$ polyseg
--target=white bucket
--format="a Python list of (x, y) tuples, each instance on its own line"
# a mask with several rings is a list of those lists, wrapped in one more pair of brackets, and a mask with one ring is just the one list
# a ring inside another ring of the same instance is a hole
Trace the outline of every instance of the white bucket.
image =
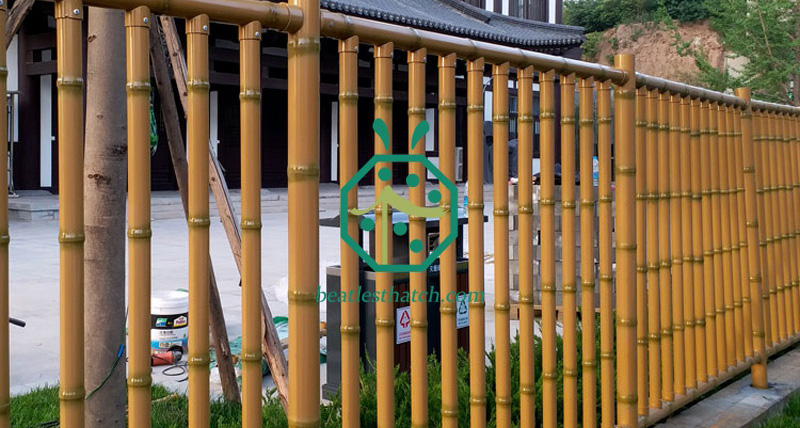
[(188, 293), (179, 291), (158, 292), (152, 296), (151, 303), (151, 352), (156, 353), (179, 349), (185, 354), (188, 350)]

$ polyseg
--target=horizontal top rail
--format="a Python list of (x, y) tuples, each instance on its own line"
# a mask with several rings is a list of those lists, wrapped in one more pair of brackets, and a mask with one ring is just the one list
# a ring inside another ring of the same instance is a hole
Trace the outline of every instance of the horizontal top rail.
[(288, 32), (293, 32), (299, 29), (303, 21), (303, 14), (300, 8), (283, 3), (275, 3), (267, 1), (243, 0), (87, 0), (83, 3), (90, 6), (128, 10), (141, 6), (147, 6), (153, 13), (188, 18), (203, 14), (207, 15), (211, 21), (243, 25), (253, 21), (259, 21), (263, 27)]
[(794, 115), (800, 115), (800, 108), (791, 106), (768, 102), (763, 101), (753, 100), (751, 105), (754, 110), (770, 111), (789, 114)]
[(487, 62), (498, 64), (507, 62), (514, 66), (521, 67), (532, 66), (540, 71), (554, 71), (560, 74), (569, 74), (573, 73), (582, 78), (592, 77), (599, 80), (622, 84), (628, 79), (627, 72), (612, 67), (511, 47), (428, 31), (370, 20), (322, 10), (321, 21), (321, 35), (333, 38), (342, 39), (357, 35), (361, 42), (376, 44), (393, 42), (397, 48), (408, 50), (426, 48), (430, 54), (446, 55), (454, 53), (463, 59), (471, 59), (484, 58)]
[(637, 88), (646, 88), (690, 97), (724, 104), (744, 108), (747, 104), (746, 100), (735, 96), (703, 88), (640, 73), (636, 73), (636, 84)]

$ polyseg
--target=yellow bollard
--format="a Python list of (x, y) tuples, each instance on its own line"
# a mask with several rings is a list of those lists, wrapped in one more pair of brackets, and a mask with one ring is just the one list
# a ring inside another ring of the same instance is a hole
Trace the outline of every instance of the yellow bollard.
[(694, 286), (693, 292), (694, 302), (695, 350), (696, 376), (698, 382), (706, 382), (708, 378), (707, 340), (705, 312), (705, 299), (704, 238), (704, 206), (703, 183), (701, 178), (703, 169), (703, 147), (701, 143), (701, 101), (692, 98), (690, 109), (690, 148), (691, 176), (692, 252), (692, 279)]
[[(533, 130), (533, 96), (532, 87), (534, 68), (530, 67), (518, 69), (518, 168), (519, 186), (518, 190), (519, 234), (519, 251), (520, 353), (520, 426), (535, 426), (536, 387), (535, 378), (533, 264), (533, 222), (532, 187)], [(594, 350), (594, 340), (592, 335), (591, 345)], [(592, 412), (596, 411), (592, 405)], [(591, 91), (589, 94), (591, 103)]]
[(680, 236), (682, 259), (683, 313), (682, 321), (684, 326), (685, 389), (694, 389), (697, 385), (697, 378), (694, 305), (694, 285), (693, 281), (694, 263), (692, 244), (692, 206), (693, 202), (691, 188), (691, 131), (690, 127), (691, 101), (690, 97), (680, 97), (679, 116), (680, 142), (680, 170), (679, 177), (681, 202), (680, 206), (681, 216), (681, 236)]
[[(318, 339), (319, 335), (319, 308), (316, 295), (319, 278), (319, 79), (320, 72), (319, 0), (292, 0), (290, 4), (299, 7), (303, 13), (302, 26), (288, 37), (288, 164), (287, 168), (289, 205), (288, 209), (289, 255), (288, 259), (289, 281), (289, 348), (291, 355), (289, 366), (289, 395), (288, 424), (290, 428), (306, 428), (320, 426), (320, 384)], [(379, 328), (379, 346), (384, 342)]]
[(600, 297), (600, 334), (601, 414), (601, 428), (609, 428), (614, 426), (615, 404), (614, 344), (613, 295), (614, 279), (612, 267), (613, 247), (612, 238), (613, 218), (612, 220), (613, 199), (611, 187), (612, 177), (611, 137), (613, 116), (611, 110), (610, 84), (606, 82), (597, 82), (598, 147), (598, 230), (598, 246)]
[(683, 156), (681, 144), (681, 125), (680, 116), (681, 98), (677, 95), (670, 95), (669, 106), (669, 122), (668, 127), (669, 145), (669, 212), (671, 240), (671, 298), (672, 302), (671, 323), (671, 331), (673, 335), (674, 360), (673, 392), (670, 396), (685, 394), (685, 363), (684, 321), (683, 250), (682, 245), (683, 223), (681, 208), (683, 203), (681, 189), (681, 178), (680, 173)]
[(632, 428), (637, 426), (637, 408), (636, 383), (637, 365), (634, 357), (636, 350), (636, 306), (635, 260), (636, 242), (635, 229), (632, 225), (635, 214), (635, 155), (634, 151), (635, 69), (635, 63), (633, 55), (616, 55), (615, 60), (615, 67), (624, 70), (629, 77), (624, 85), (617, 87), (615, 98), (615, 133), (617, 146), (616, 165), (616, 195), (617, 223), (616, 227), (617, 279), (617, 383), (618, 425), (623, 428)]
[(747, 249), (747, 258), (749, 274), (750, 302), (752, 321), (753, 350), (754, 362), (751, 367), (753, 387), (763, 389), (768, 387), (767, 382), (764, 311), (766, 302), (762, 297), (761, 254), (759, 247), (759, 232), (758, 215), (756, 199), (756, 159), (753, 148), (752, 110), (749, 104), (751, 91), (747, 88), (736, 88), (735, 95), (748, 101), (748, 106), (740, 114), (740, 119), (734, 123), (741, 123), (741, 143), (737, 145), (737, 158), (741, 159), (742, 171), (744, 175), (744, 189)]
[[(458, 378), (456, 312), (456, 301), (445, 298), (440, 301), (441, 325), (441, 350), (442, 426), (446, 428), (458, 427)], [(456, 54), (451, 54), (446, 56), (440, 56), (438, 61), (439, 71), (439, 169), (451, 182), (455, 182), (455, 131), (456, 125), (455, 74)], [(451, 245), (445, 249), (440, 258), (440, 292), (442, 296), (448, 296), (456, 292), (455, 246)], [(440, 183), (441, 198), (440, 204), (446, 213), (459, 208), (450, 206), (451, 195), (446, 185)], [(440, 236), (448, 236), (452, 231), (449, 221), (439, 221)], [(505, 337), (509, 337), (508, 330), (508, 319), (505, 323)], [(501, 302), (503, 295), (496, 295), (496, 299)], [(503, 321), (498, 320), (497, 325), (499, 330)], [(498, 332), (498, 344), (502, 342)]]
[[(483, 165), (484, 159), (483, 122), (484, 106), (483, 93), (484, 59), (478, 58), (467, 63), (468, 111), (467, 123), (468, 129), (468, 180), (470, 184), (468, 190), (468, 208), (469, 256), (474, 260), (483, 260), (484, 248), (483, 211), (484, 207), (483, 190)], [(470, 367), (470, 426), (474, 428), (486, 427), (485, 342), (485, 301), (470, 301), (470, 311), (469, 315), (470, 329), (469, 363)], [(472, 295), (482, 296), (484, 291), (484, 263), (469, 263), (469, 290)], [(420, 426), (427, 426), (427, 419), (420, 419)], [(425, 383), (421, 388), (428, 388)], [(424, 98), (424, 87), (421, 94)], [(423, 404), (427, 406), (427, 401)]]
[(78, 0), (60, 0), (55, 5), (58, 68), (57, 73), (58, 101), (58, 123), (59, 159), (59, 232), (60, 254), (60, 324), (62, 333), (60, 337), (60, 384), (59, 393), (61, 426), (68, 428), (83, 427), (84, 423), (84, 276), (84, 265), (83, 176), (83, 84), (82, 23), (84, 11), (82, 3)]
[(261, 24), (257, 21), (239, 27), (240, 53), (240, 81), (242, 177), (241, 186), (242, 202), (241, 212), (242, 248), (242, 426), (250, 428), (262, 426), (261, 396), (262, 376), (261, 363), (262, 359), (261, 344), (262, 333), (261, 316), (261, 140)]
[[(581, 283), (582, 379), (582, 413), (583, 417), (582, 424), (583, 428), (595, 428), (597, 416), (596, 405), (597, 396), (596, 385), (595, 312), (594, 237), (595, 206), (594, 195), (593, 170), (594, 139), (593, 130), (593, 79), (581, 79), (579, 87), (580, 153), (580, 176), (581, 268)], [(530, 426), (522, 422), (521, 426)]]
[(200, 428), (209, 426), (209, 264), (209, 197), (208, 162), (191, 160), (207, 159), (209, 147), (209, 73), (208, 50), (209, 18), (205, 14), (188, 19), (186, 28), (187, 36), (188, 104), (187, 121), (189, 173), (189, 315), (192, 321), (189, 327), (189, 428)]
[(574, 95), (575, 91), (575, 75), (561, 76), (561, 154), (562, 178), (561, 182), (562, 200), (562, 285), (563, 307), (563, 344), (564, 348), (563, 371), (564, 428), (573, 428), (577, 426), (577, 346), (576, 339), (577, 333), (576, 310), (576, 268), (575, 245), (576, 241), (575, 222), (575, 115)]
[[(636, 205), (637, 271), (636, 275), (637, 303), (637, 396), (642, 397), (647, 397), (648, 377), (648, 348), (647, 277), (648, 273), (647, 256), (647, 232), (646, 228), (648, 197), (646, 190), (646, 155), (645, 144), (648, 123), (646, 113), (647, 95), (648, 91), (644, 88), (637, 89), (636, 103), (635, 146), (636, 168), (638, 172), (636, 176)], [(649, 409), (647, 400), (641, 398), (638, 402), (638, 415), (647, 416)]]
[(496, 351), (496, 386), (497, 427), (503, 428), (511, 426), (511, 385), (509, 315), (509, 295), (508, 214), (508, 135), (509, 131), (508, 94), (508, 81), (509, 63), (493, 65), (493, 106), (492, 110), (493, 126), (493, 148), (494, 226), (495, 278), (495, 329)]
[[(411, 373), (412, 427), (428, 427), (428, 384), (427, 361), (428, 357), (427, 336), (427, 303), (419, 299), (411, 302)], [(409, 146), (409, 154), (425, 155), (425, 144), (418, 144), (412, 148), (413, 131), (425, 118), (425, 86), (427, 49), (422, 48), (408, 52), (409, 80), (409, 108), (408, 112)], [(409, 188), (409, 200), (416, 206), (426, 206), (426, 180), (422, 178), (427, 176), (426, 170), (420, 162), (409, 163), (409, 172), (420, 178), (419, 184)], [(410, 242), (416, 239), (425, 242), (426, 227), (424, 217), (410, 217), (409, 237)], [(410, 289), (419, 293), (426, 291), (427, 285), (427, 272), (410, 272)], [(411, 264), (421, 264), (425, 258), (425, 253), (409, 250), (409, 259)], [(354, 55), (353, 80), (357, 80), (357, 59)], [(359, 382), (356, 374), (353, 381)], [(357, 90), (356, 83), (353, 90)]]
[(551, 70), (540, 74), (540, 115), (541, 137), (540, 141), (541, 183), (540, 205), (541, 221), (541, 235), (540, 240), (542, 244), (541, 265), (542, 321), (542, 330), (543, 428), (555, 428), (557, 424), (557, 384), (556, 337), (555, 266), (555, 223), (554, 169), (555, 121), (554, 74)]
[(646, 116), (648, 121), (646, 136), (646, 159), (647, 225), (647, 238), (648, 290), (647, 308), (648, 320), (649, 390), (649, 407), (658, 410), (661, 406), (661, 351), (659, 285), (659, 274), (658, 209), (658, 125), (657, 121), (658, 113), (658, 94), (656, 90), (649, 90), (647, 94)]
[(128, 393), (129, 413), (129, 425), (135, 427), (150, 427), (151, 421), (150, 315), (151, 273), (150, 182), (150, 79), (149, 42), (150, 10), (146, 7), (139, 7), (126, 12), (125, 19), (127, 47), (127, 123), (128, 145), (128, 212), (129, 308)]
[(700, 161), (702, 181), (702, 225), (703, 251), (704, 295), (703, 300), (704, 304), (706, 345), (706, 361), (707, 375), (712, 378), (718, 376), (717, 352), (718, 354), (715, 303), (715, 272), (713, 259), (714, 253), (714, 246), (712, 234), (714, 217), (712, 211), (712, 183), (711, 178), (712, 168), (709, 121), (709, 104), (706, 100), (701, 103), (700, 118), (699, 122), (701, 131), (701, 161)]
[(657, 185), (658, 235), (659, 279), (660, 327), (659, 334), (661, 342), (661, 369), (662, 387), (661, 396), (663, 401), (670, 402), (674, 400), (673, 379), (674, 357), (673, 353), (672, 326), (672, 297), (670, 245), (670, 218), (669, 199), (670, 195), (669, 176), (669, 94), (665, 92), (659, 94), (657, 122), (658, 126), (657, 140), (658, 166)]
[[(340, 187), (344, 187), (357, 172), (358, 144), (358, 51), (359, 41), (358, 36), (339, 41), (339, 179)], [(342, 316), (340, 329), (341, 335), (342, 425), (349, 428), (356, 428), (360, 426), (359, 370), (360, 356), (359, 338), (360, 330), (358, 301), (349, 300), (341, 303)], [(342, 285), (341, 290), (350, 294), (358, 292), (359, 274), (359, 262), (358, 257), (348, 244), (343, 241), (340, 244)], [(357, 216), (350, 214), (350, 209), (357, 208), (358, 194), (358, 186), (353, 186), (347, 196), (348, 201), (347, 222), (349, 236), (357, 236), (358, 232)], [(414, 236), (415, 225), (412, 221), (410, 229), (411, 236)], [(410, 81), (414, 80), (414, 69), (410, 67)], [(410, 101), (414, 92), (409, 90)], [(414, 285), (414, 277), (412, 276), (412, 288)], [(412, 377), (417, 372), (412, 369)], [(410, 198), (414, 197), (412, 188)], [(412, 316), (415, 315), (412, 307)]]
[[(388, 428), (395, 426), (394, 409), (394, 349), (395, 345), (394, 330), (395, 323), (394, 314), (394, 302), (390, 299), (381, 299), (376, 305), (376, 354), (378, 428)], [(394, 47), (393, 42), (374, 46), (375, 73), (374, 98), (375, 119), (383, 119), (388, 129), (388, 134), (392, 137), (392, 87), (393, 55)], [(383, 212), (380, 207), (376, 207), (376, 253), (379, 263), (388, 264), (392, 261), (392, 242), (393, 234), (392, 209), (387, 206), (387, 212)], [(392, 174), (386, 179), (381, 178), (380, 171), (387, 169), (391, 173), (391, 164), (381, 162), (375, 165), (375, 195), (376, 201), (383, 188), (392, 183)], [(389, 296), (393, 285), (393, 274), (389, 272), (378, 272), (376, 276), (376, 292)], [(386, 148), (376, 133), (374, 141), (375, 154), (391, 154), (391, 146)]]

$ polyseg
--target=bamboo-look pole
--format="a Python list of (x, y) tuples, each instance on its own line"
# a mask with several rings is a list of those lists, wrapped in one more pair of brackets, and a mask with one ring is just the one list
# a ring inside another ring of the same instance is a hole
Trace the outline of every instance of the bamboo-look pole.
[(84, 423), (84, 268), (83, 173), (83, 83), (82, 24), (84, 9), (80, 0), (62, 0), (56, 3), (55, 11), (57, 26), (57, 64), (58, 108), (59, 175), (60, 302), (60, 423), (64, 428), (82, 427)]
[[(301, 7), (304, 16), (301, 28), (289, 35), (287, 43), (288, 59), (288, 164), (287, 168), (289, 205), (288, 210), (289, 254), (289, 348), (292, 361), (289, 365), (289, 397), (288, 424), (290, 428), (302, 428), (318, 426), (320, 422), (319, 363), (319, 310), (316, 295), (319, 278), (319, 78), (320, 71), (319, 0), (292, 0), (290, 4)], [(383, 343), (385, 335), (379, 330), (379, 346)]]
[(144, 6), (125, 12), (126, 45), (128, 164), (128, 212), (129, 310), (128, 395), (130, 425), (136, 427), (150, 427), (151, 421), (150, 315), (151, 273), (150, 182), (150, 80), (149, 41), (150, 11)]
[(724, 275), (722, 226), (723, 220), (721, 193), (722, 195), (720, 176), (721, 165), (718, 134), (718, 113), (719, 105), (711, 102), (708, 113), (708, 128), (710, 159), (710, 190), (712, 213), (711, 217), (712, 221), (711, 239), (712, 243), (712, 261), (715, 280), (712, 284), (714, 291), (712, 302), (715, 319), (715, 327), (717, 368), (720, 375), (727, 370), (725, 311), (724, 297), (727, 284), (725, 278), (730, 279), (730, 275)]
[(683, 155), (681, 149), (680, 104), (682, 99), (677, 95), (671, 95), (669, 102), (668, 146), (669, 181), (669, 222), (671, 246), (671, 296), (672, 304), (671, 321), (674, 355), (673, 395), (682, 395), (685, 391), (685, 354), (684, 333), (683, 258), (682, 238), (683, 228), (681, 213), (682, 199), (680, 169)]
[(735, 194), (736, 202), (735, 209), (737, 218), (734, 224), (737, 229), (734, 233), (738, 234), (734, 243), (738, 242), (738, 262), (734, 258), (734, 262), (740, 265), (740, 276), (738, 280), (739, 300), (739, 306), (742, 320), (741, 331), (743, 336), (742, 355), (737, 355), (737, 359), (744, 361), (753, 355), (752, 299), (749, 281), (750, 275), (750, 267), (748, 263), (748, 251), (744, 175), (742, 153), (741, 109), (732, 107), (729, 111), (730, 116), (729, 123), (730, 136), (729, 149), (734, 155), (732, 170), (735, 183), (731, 186), (736, 188)]
[[(635, 156), (634, 139), (635, 81), (632, 79), (617, 87), (615, 95), (615, 134), (617, 147), (616, 154), (616, 206), (617, 298), (617, 349), (617, 385), (618, 425), (623, 428), (632, 428), (638, 425), (636, 386), (637, 363), (635, 358), (636, 346), (636, 303), (635, 262), (636, 240), (634, 223), (635, 209)], [(635, 61), (633, 55), (615, 55), (615, 67), (624, 70), (633, 77), (635, 69)]]
[(508, 81), (509, 63), (493, 65), (493, 104), (492, 108), (493, 130), (494, 241), (495, 263), (495, 329), (496, 351), (496, 392), (497, 426), (502, 428), (511, 426), (511, 390), (509, 304), (508, 205), (508, 138), (509, 130)]
[(609, 82), (597, 82), (598, 179), (598, 245), (600, 300), (600, 351), (601, 403), (601, 428), (613, 428), (615, 419), (614, 348), (614, 319), (613, 315), (614, 277), (612, 268), (613, 256), (612, 230), (613, 226), (612, 209), (613, 198), (611, 189), (612, 175), (612, 162), (611, 139), (613, 115), (612, 117), (610, 86)]
[[(727, 157), (728, 191), (730, 218), (730, 226), (731, 256), (733, 272), (732, 279), (732, 294), (730, 300), (732, 307), (734, 326), (734, 346), (733, 355), (728, 355), (728, 359), (735, 365), (739, 362), (745, 361), (745, 339), (753, 330), (748, 331), (744, 330), (742, 291), (742, 273), (744, 269), (741, 262), (740, 217), (739, 204), (738, 200), (739, 188), (736, 177), (740, 174), (741, 168), (736, 169), (736, 157), (734, 140), (735, 136), (733, 115), (734, 109), (731, 105), (725, 107), (725, 126), (723, 150)], [(726, 302), (726, 317), (728, 312), (727, 307), (728, 302)]]
[(209, 147), (209, 71), (208, 46), (209, 18), (205, 15), (199, 15), (188, 20), (186, 28), (187, 38), (188, 101), (187, 122), (189, 171), (189, 314), (193, 321), (189, 327), (189, 428), (200, 428), (209, 426), (209, 288), (209, 193), (208, 164), (207, 160)]
[[(594, 236), (595, 209), (593, 174), (594, 137), (593, 132), (593, 79), (581, 79), (579, 86), (580, 160), (580, 178), (581, 264), (581, 286), (582, 380), (583, 405), (582, 412), (582, 426), (586, 428), (595, 428), (597, 419), (596, 402), (597, 397), (596, 384), (595, 313)], [(522, 422), (521, 426), (530, 426)]]
[(698, 382), (704, 382), (708, 380), (707, 360), (707, 344), (705, 310), (705, 285), (703, 226), (703, 185), (701, 175), (702, 168), (701, 121), (701, 102), (692, 98), (690, 108), (690, 151), (691, 209), (692, 219), (691, 223), (692, 237), (692, 281), (694, 285), (693, 290), (693, 311), (695, 331), (695, 353), (696, 377)]
[(719, 198), (721, 218), (720, 228), (721, 232), (721, 258), (723, 266), (723, 314), (725, 335), (724, 339), (725, 345), (726, 367), (732, 367), (736, 365), (736, 343), (739, 339), (735, 330), (734, 308), (733, 303), (734, 278), (738, 277), (732, 262), (732, 219), (728, 168), (729, 164), (727, 145), (727, 128), (726, 109), (725, 105), (719, 105), (716, 111), (712, 111), (712, 115), (716, 113), (717, 121), (717, 156), (719, 160)]
[[(1, 192), (0, 197), (0, 320), (5, 320), (9, 318), (9, 244), (10, 240), (8, 222), (8, 192)], [(0, 322), (0, 366), (0, 428), (8, 428), (10, 424), (10, 377), (9, 324)], [(7, 65), (6, 52), (0, 52), (0, 111), (7, 111)], [(8, 12), (6, 1), (0, 4), (0, 46), (6, 46), (11, 40), (7, 40), (6, 29)], [(8, 122), (3, 119), (0, 123), (0, 151), (5, 154), (8, 150)], [(0, 167), (0, 189), (8, 189), (8, 164), (3, 161)]]
[(692, 250), (692, 221), (691, 164), (691, 138), (690, 129), (691, 101), (689, 97), (681, 97), (679, 103), (680, 157), (679, 180), (681, 202), (680, 206), (681, 226), (681, 233), (680, 237), (682, 260), (683, 311), (681, 321), (684, 326), (684, 349), (685, 373), (684, 384), (686, 389), (692, 389), (696, 387), (696, 354), (694, 306), (694, 285), (693, 280), (694, 260)]
[(543, 423), (543, 428), (555, 428), (557, 424), (557, 376), (556, 345), (555, 258), (555, 201), (554, 178), (555, 120), (554, 74), (551, 70), (540, 74), (540, 121), (541, 193), (540, 200), (542, 253), (541, 258), (542, 327), (542, 333)]
[(765, 127), (767, 131), (767, 139), (765, 143), (765, 160), (766, 164), (765, 173), (768, 177), (765, 186), (765, 190), (771, 213), (770, 217), (771, 233), (768, 232), (769, 239), (768, 243), (771, 248), (771, 256), (773, 260), (773, 277), (775, 278), (774, 285), (778, 331), (775, 343), (783, 342), (787, 339), (786, 322), (786, 312), (784, 288), (786, 283), (783, 266), (784, 262), (782, 255), (781, 240), (781, 232), (780, 191), (777, 172), (777, 144), (776, 126), (773, 114), (768, 112), (764, 116)]
[(766, 134), (767, 130), (765, 126), (762, 113), (759, 111), (754, 113), (753, 127), (754, 143), (754, 164), (756, 179), (757, 211), (759, 240), (760, 264), (762, 275), (762, 301), (764, 299), (765, 345), (768, 350), (777, 342), (777, 310), (775, 298), (773, 278), (773, 260), (771, 256), (770, 236), (771, 228), (771, 208), (768, 203), (766, 188), (768, 184), (768, 175), (763, 168), (767, 166), (766, 158)]
[(711, 158), (709, 120), (709, 104), (706, 100), (701, 105), (700, 118), (701, 158), (700, 165), (702, 188), (702, 228), (703, 248), (703, 294), (706, 342), (706, 367), (708, 377), (716, 377), (718, 373), (717, 354), (718, 350), (717, 345), (716, 314), (715, 309), (715, 273), (713, 260), (714, 252), (714, 244), (712, 238), (712, 233), (714, 217), (712, 217), (712, 203)]
[[(411, 370), (412, 428), (426, 427), (428, 423), (428, 381), (427, 364), (428, 358), (427, 335), (427, 302), (416, 298), (411, 304)], [(408, 149), (410, 154), (425, 155), (424, 141), (412, 148), (413, 131), (425, 118), (425, 84), (427, 51), (423, 48), (408, 53), (409, 78), (409, 104), (408, 117), (409, 141)], [(427, 174), (424, 165), (418, 162), (409, 163), (409, 177), (413, 174), (419, 178), (419, 184), (409, 187), (409, 200), (416, 206), (425, 206), (426, 178)], [(426, 227), (424, 218), (414, 216), (409, 219), (409, 242), (416, 240), (425, 242)], [(411, 292), (421, 293), (425, 291), (427, 286), (427, 272), (410, 272), (409, 277)], [(422, 252), (415, 252), (409, 249), (409, 260), (411, 264), (423, 264), (426, 255)], [(353, 59), (353, 92), (357, 91), (357, 57)], [(352, 381), (358, 383), (357, 373)], [(354, 418), (358, 418), (357, 412)]]
[[(787, 132), (789, 136), (789, 141), (787, 147), (787, 157), (791, 168), (789, 185), (791, 189), (794, 212), (796, 214), (800, 214), (800, 181), (797, 177), (800, 172), (800, 165), (798, 165), (797, 150), (797, 116), (791, 115), (787, 117)], [(792, 297), (796, 313), (794, 318), (795, 324), (795, 331), (800, 333), (800, 232), (800, 222), (794, 214), (791, 217), (794, 223), (790, 225), (789, 235), (792, 236), (794, 256), (793, 262), (797, 268), (795, 280), (792, 289)]]
[[(442, 403), (441, 414), (443, 427), (454, 428), (458, 426), (458, 377), (456, 315), (456, 301), (452, 299), (442, 299), (440, 303), (441, 331), (441, 372)], [(439, 74), (439, 139), (439, 169), (451, 182), (455, 182), (455, 133), (456, 123), (455, 74), (456, 54), (452, 54), (440, 57), (438, 62)], [(456, 285), (455, 246), (451, 245), (445, 249), (440, 258), (440, 292), (442, 296), (455, 295)], [(451, 195), (449, 190), (441, 181), (439, 187), (441, 195), (440, 204), (445, 212), (459, 209), (450, 205)], [(451, 224), (447, 221), (439, 221), (440, 236), (448, 236), (456, 231), (451, 230)], [(507, 329), (509, 324), (508, 318), (502, 321), (502, 312), (497, 314), (498, 318), (497, 325), (500, 330), (500, 324), (505, 323), (505, 337), (510, 337)], [(498, 347), (502, 340), (502, 335), (498, 332)], [(496, 295), (498, 301), (502, 296)], [(503, 313), (508, 317), (508, 312)]]
[[(358, 36), (339, 41), (339, 158), (340, 187), (344, 187), (357, 172), (358, 144), (358, 81)], [(342, 316), (340, 329), (342, 337), (341, 346), (342, 359), (341, 364), (342, 394), (342, 426), (350, 428), (356, 428), (360, 425), (359, 370), (360, 356), (359, 339), (360, 329), (358, 301), (349, 300), (341, 303)], [(340, 246), (342, 277), (342, 291), (347, 291), (349, 295), (358, 291), (359, 275), (359, 264), (358, 257), (350, 246), (342, 240)], [(357, 221), (357, 216), (350, 214), (350, 209), (357, 208), (358, 196), (358, 186), (353, 186), (347, 196), (347, 227), (349, 236), (357, 236), (359, 232)], [(412, 237), (419, 227), (412, 221), (411, 228)], [(410, 67), (410, 80), (414, 81), (415, 69)], [(409, 90), (410, 97), (415, 93)], [(412, 189), (410, 198), (414, 197)], [(414, 277), (412, 273), (412, 287)]]
[[(468, 247), (469, 255), (472, 260), (483, 260), (484, 248), (484, 221), (483, 176), (484, 148), (483, 133), (484, 103), (483, 94), (484, 60), (479, 58), (467, 62), (468, 108), (467, 124), (468, 128), (467, 142), (468, 148), (468, 180), (471, 184), (468, 188), (468, 226), (469, 238)], [(470, 301), (469, 321), (470, 325), (469, 357), (470, 375), (470, 426), (474, 428), (483, 428), (486, 424), (485, 339), (485, 302), (482, 298), (480, 301)], [(469, 263), (469, 291), (472, 296), (482, 296), (484, 291), (484, 264), (479, 262)], [(420, 426), (427, 426), (427, 419), (420, 419)], [(427, 388), (427, 382), (420, 387)]]
[(648, 122), (645, 141), (646, 161), (645, 167), (647, 200), (646, 212), (647, 218), (646, 228), (647, 232), (648, 295), (647, 302), (648, 330), (649, 407), (656, 409), (661, 408), (661, 343), (660, 330), (659, 273), (658, 211), (658, 125), (657, 121), (658, 111), (658, 92), (654, 90), (648, 90), (647, 97), (646, 114)]
[(646, 223), (647, 218), (646, 211), (648, 200), (646, 190), (646, 151), (645, 144), (648, 123), (646, 114), (647, 92), (646, 88), (638, 88), (636, 99), (635, 146), (636, 168), (639, 173), (636, 176), (636, 203), (637, 271), (636, 275), (637, 291), (637, 395), (643, 398), (638, 401), (638, 414), (645, 417), (648, 413), (648, 400), (642, 399), (648, 394), (648, 361), (647, 276), (647, 249), (646, 240), (647, 236)]
[(764, 315), (765, 305), (768, 301), (762, 298), (761, 254), (759, 246), (759, 229), (756, 196), (757, 183), (756, 178), (756, 160), (753, 147), (752, 109), (749, 105), (750, 97), (750, 88), (736, 88), (735, 95), (748, 101), (748, 107), (740, 113), (740, 117), (735, 120), (737, 133), (741, 124), (741, 142), (737, 146), (737, 158), (742, 160), (736, 164), (742, 166), (745, 204), (745, 213), (747, 249), (747, 259), (749, 274), (748, 283), (750, 290), (750, 301), (753, 343), (753, 353), (754, 361), (751, 367), (752, 386), (761, 389), (767, 389), (766, 352)]
[(657, 143), (657, 185), (659, 265), (658, 275), (660, 314), (660, 328), (659, 333), (661, 344), (661, 382), (662, 389), (661, 396), (663, 401), (669, 402), (673, 401), (674, 395), (673, 381), (674, 369), (672, 320), (672, 288), (670, 248), (670, 206), (669, 197), (670, 193), (669, 132), (669, 93), (659, 93), (657, 122), (658, 126)]
[(258, 21), (239, 27), (240, 55), (240, 118), (242, 134), (241, 139), (241, 182), (242, 278), (242, 426), (247, 428), (260, 427), (262, 423), (261, 400), (262, 373), (261, 368), (261, 271), (261, 57), (260, 53), (261, 25)]
[(577, 361), (576, 280), (575, 181), (575, 76), (570, 74), (561, 76), (560, 84), (561, 90), (561, 161), (562, 173), (561, 188), (562, 210), (562, 274), (563, 322), (563, 391), (564, 423), (565, 428), (577, 427)]
[[(394, 349), (395, 345), (394, 330), (394, 302), (389, 299), (382, 299), (376, 305), (376, 354), (378, 424), (380, 428), (394, 427)], [(393, 135), (392, 130), (392, 81), (394, 44), (390, 43), (374, 46), (375, 71), (374, 98), (375, 119), (383, 119), (388, 129), (388, 136)], [(384, 205), (376, 207), (375, 233), (376, 237), (376, 254), (378, 263), (390, 265), (392, 258), (393, 223), (391, 206)], [(375, 196), (377, 201), (382, 190), (392, 183), (392, 165), (385, 162), (379, 162), (374, 168)], [(376, 276), (376, 293), (391, 294), (393, 284), (393, 274), (389, 272), (378, 272)], [(391, 145), (386, 148), (376, 133), (374, 141), (374, 151), (375, 155), (391, 153)], [(390, 171), (386, 180), (381, 172), (385, 170)]]
[[(519, 184), (518, 192), (519, 232), (519, 252), (520, 352), (520, 426), (535, 426), (536, 402), (534, 332), (533, 258), (533, 222), (532, 187), (533, 129), (533, 67), (518, 69), (518, 170)], [(594, 349), (594, 338), (590, 344)], [(589, 313), (594, 313), (593, 305)], [(589, 97), (591, 108), (591, 91)], [(592, 405), (592, 412), (596, 411)]]
[(784, 289), (787, 320), (787, 337), (792, 337), (797, 333), (794, 328), (796, 315), (793, 302), (793, 291), (796, 287), (797, 281), (797, 271), (794, 239), (794, 211), (792, 193), (793, 187), (790, 186), (790, 173), (789, 154), (787, 148), (789, 144), (788, 131), (784, 113), (775, 114), (778, 137), (776, 141), (777, 157), (777, 172), (780, 186), (781, 238), (781, 244), (784, 267)]

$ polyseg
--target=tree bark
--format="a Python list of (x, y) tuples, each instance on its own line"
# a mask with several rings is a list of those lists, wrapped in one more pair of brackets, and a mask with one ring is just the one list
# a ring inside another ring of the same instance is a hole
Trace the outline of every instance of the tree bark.
[(126, 388), (124, 359), (111, 371), (121, 346), (125, 344), (125, 249), (126, 165), (127, 153), (125, 43), (124, 13), (118, 10), (90, 8), (88, 21), (86, 95), (86, 135), (84, 171), (87, 177), (84, 181), (85, 241), (85, 330), (85, 382), (87, 393), (98, 387), (110, 373), (110, 377), (101, 390), (86, 401), (86, 427), (93, 428), (126, 427)]

